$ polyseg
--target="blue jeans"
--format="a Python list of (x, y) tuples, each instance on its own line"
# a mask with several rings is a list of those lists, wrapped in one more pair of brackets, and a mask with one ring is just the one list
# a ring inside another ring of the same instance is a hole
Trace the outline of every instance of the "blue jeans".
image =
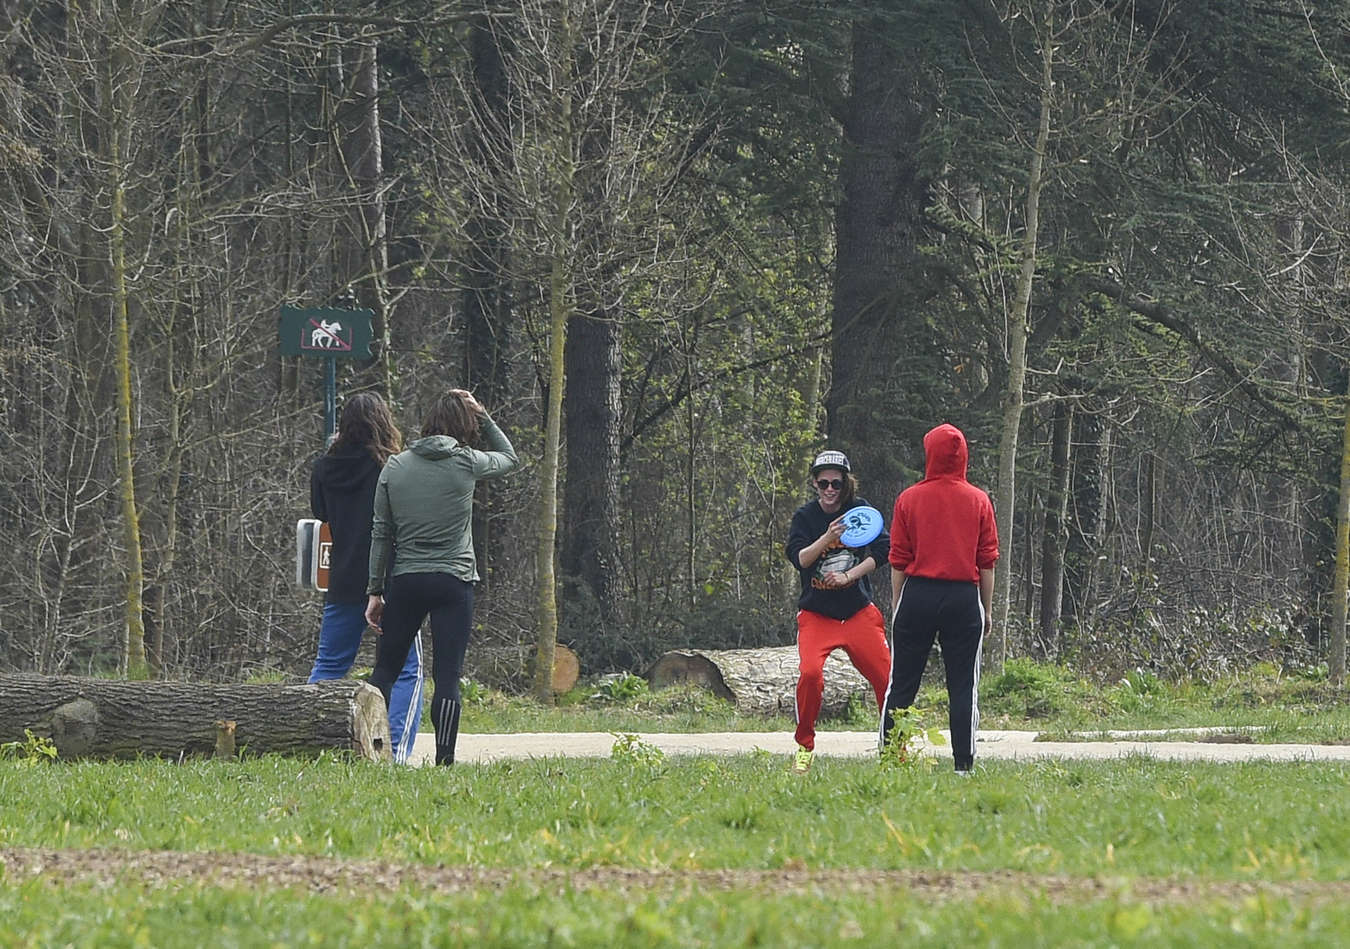
[[(366, 627), (365, 602), (352, 603), (326, 603), (324, 607), (317, 655), (308, 682), (313, 683), (321, 680), (340, 679), (347, 675), (353, 665)], [(421, 639), (415, 631), (401, 672), (393, 683), (388, 705), (390, 734), (394, 759), (403, 764), (409, 760), (420, 724), (423, 690)]]

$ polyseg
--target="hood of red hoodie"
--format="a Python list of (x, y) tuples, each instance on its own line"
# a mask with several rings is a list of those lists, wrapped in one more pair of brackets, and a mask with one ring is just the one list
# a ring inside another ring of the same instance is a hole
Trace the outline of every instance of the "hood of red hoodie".
[(943, 478), (964, 480), (967, 474), (968, 448), (964, 435), (959, 429), (952, 425), (945, 423), (930, 430), (925, 436), (923, 442), (926, 457), (925, 480), (930, 480)]

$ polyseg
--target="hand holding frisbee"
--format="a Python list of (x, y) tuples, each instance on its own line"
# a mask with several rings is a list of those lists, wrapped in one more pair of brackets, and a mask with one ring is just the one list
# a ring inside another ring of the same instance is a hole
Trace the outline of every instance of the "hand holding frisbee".
[(844, 530), (840, 538), (842, 544), (851, 548), (862, 547), (873, 542), (880, 534), (884, 525), (883, 515), (876, 509), (867, 505), (861, 505), (850, 509), (842, 515)]

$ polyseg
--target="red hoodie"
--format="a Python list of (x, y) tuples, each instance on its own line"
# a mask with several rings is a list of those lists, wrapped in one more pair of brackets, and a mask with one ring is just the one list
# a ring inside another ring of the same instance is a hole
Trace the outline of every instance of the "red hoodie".
[(963, 432), (949, 424), (941, 424), (927, 433), (924, 439), (926, 462), (925, 478), (900, 493), (894, 505), (889, 562), (896, 569), (910, 576), (978, 583), (980, 569), (992, 569), (999, 556), (997, 531), (993, 509), (987, 493), (966, 481), (968, 450)]

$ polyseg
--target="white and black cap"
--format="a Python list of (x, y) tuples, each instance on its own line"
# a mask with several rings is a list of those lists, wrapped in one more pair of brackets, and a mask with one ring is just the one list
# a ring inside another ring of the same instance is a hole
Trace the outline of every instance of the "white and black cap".
[(819, 471), (826, 468), (837, 468), (847, 473), (851, 471), (849, 460), (843, 452), (835, 450), (825, 450), (818, 454), (812, 464), (810, 471), (813, 476)]

